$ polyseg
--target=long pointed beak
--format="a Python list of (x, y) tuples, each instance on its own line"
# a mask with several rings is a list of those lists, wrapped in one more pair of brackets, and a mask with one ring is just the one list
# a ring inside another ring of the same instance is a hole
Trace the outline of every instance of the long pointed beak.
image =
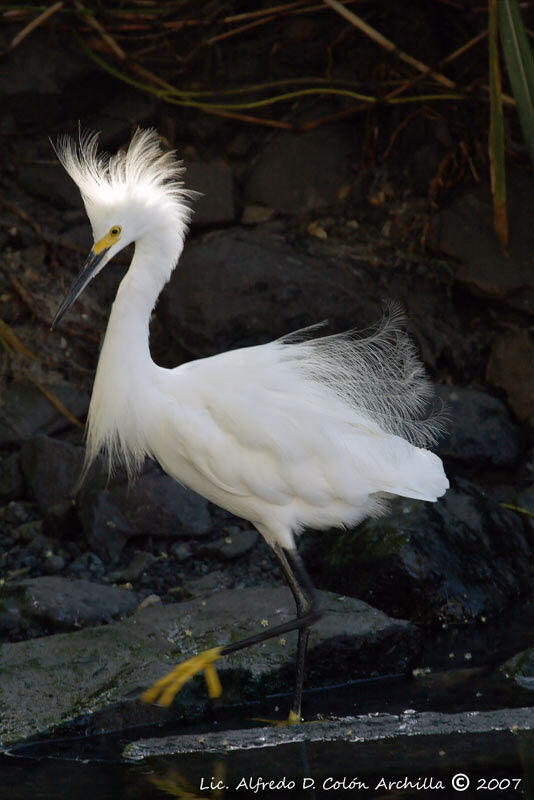
[(51, 331), (55, 328), (70, 307), (95, 275), (102, 260), (105, 256), (109, 248), (105, 248), (96, 253), (92, 249), (83, 266), (78, 276), (73, 283), (69, 291), (61, 304), (51, 325)]

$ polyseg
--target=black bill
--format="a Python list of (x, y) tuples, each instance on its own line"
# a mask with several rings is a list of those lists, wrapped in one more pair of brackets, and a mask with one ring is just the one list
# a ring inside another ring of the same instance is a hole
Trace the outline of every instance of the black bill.
[(66, 312), (74, 302), (94, 276), (102, 260), (105, 256), (109, 248), (104, 248), (96, 255), (92, 249), (80, 272), (60, 306), (51, 325), (51, 331), (55, 328)]

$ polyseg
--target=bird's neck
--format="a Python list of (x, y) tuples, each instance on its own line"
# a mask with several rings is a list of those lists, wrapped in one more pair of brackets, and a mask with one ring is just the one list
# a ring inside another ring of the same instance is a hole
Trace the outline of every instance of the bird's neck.
[(116, 462), (124, 461), (129, 471), (136, 471), (149, 452), (146, 443), (146, 429), (152, 414), (157, 413), (153, 401), (159, 369), (152, 361), (149, 345), (149, 327), (151, 314), (161, 291), (171, 275), (182, 248), (181, 237), (170, 236), (167, 229), (153, 233), (136, 242), (134, 255), (129, 269), (119, 287), (111, 312), (98, 364), (88, 417), (86, 463), (90, 464), (101, 450), (106, 451), (110, 468)]
[(134, 255), (129, 269), (119, 287), (111, 312), (101, 354), (108, 350), (122, 362), (131, 358), (135, 364), (153, 364), (149, 348), (149, 326), (151, 315), (160, 293), (169, 279), (176, 264), (182, 248), (179, 242), (164, 235), (153, 234), (136, 242)]

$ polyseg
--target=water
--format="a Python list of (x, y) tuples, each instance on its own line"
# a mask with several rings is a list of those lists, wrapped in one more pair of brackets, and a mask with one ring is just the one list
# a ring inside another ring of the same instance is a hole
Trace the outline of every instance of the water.
[[(239, 708), (225, 707), (215, 708), (208, 718), (187, 723), (171, 721), (157, 727), (133, 729), (114, 734), (77, 738), (54, 738), (13, 748), (8, 755), (0, 756), (0, 798), (12, 800), (84, 800), (96, 797), (100, 800), (157, 800), (164, 797), (193, 798), (299, 798), (424, 798), (434, 796), (472, 798), (534, 798), (534, 732), (499, 732), (466, 735), (402, 737), (369, 742), (313, 742), (234, 752), (223, 755), (193, 754), (149, 759), (137, 764), (124, 763), (121, 756), (124, 746), (135, 739), (187, 733), (201, 736), (212, 731), (253, 727), (252, 717), (284, 718), (290, 700), (286, 696), (274, 696), (261, 703)], [(480, 624), (436, 631), (429, 639), (419, 666), (433, 669), (414, 678), (398, 675), (358, 681), (305, 693), (304, 707), (309, 718), (388, 712), (394, 714), (406, 710), (452, 712), (534, 706), (532, 693), (516, 685), (494, 668), (509, 656), (534, 643), (533, 605), (528, 606), (489, 625)], [(453, 790), (452, 781), (465, 782), (466, 775), (471, 785), (462, 792)]]
[[(418, 737), (363, 743), (299, 743), (276, 748), (229, 753), (224, 756), (200, 754), (152, 759), (133, 765), (109, 761), (73, 761), (62, 758), (2, 758), (0, 762), (0, 797), (12, 800), (52, 800), (96, 798), (100, 800), (152, 800), (172, 796), (180, 798), (232, 798), (236, 797), (319, 798), (347, 797), (394, 798), (428, 797), (436, 793), (448, 798), (456, 795), (451, 786), (454, 776), (467, 775), (472, 785), (461, 797), (534, 798), (534, 740), (532, 733), (515, 735), (507, 732), (470, 736)], [(228, 788), (218, 791), (209, 790), (210, 784), (215, 787), (221, 784)], [(265, 788), (271, 780), (279, 788)], [(401, 782), (398, 786), (389, 787), (389, 781)]]

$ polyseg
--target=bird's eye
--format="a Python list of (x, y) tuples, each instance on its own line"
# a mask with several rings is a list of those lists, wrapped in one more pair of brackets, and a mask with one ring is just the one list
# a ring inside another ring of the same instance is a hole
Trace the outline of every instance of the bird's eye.
[(121, 232), (121, 227), (119, 226), (115, 226), (111, 228), (109, 234), (113, 237), (117, 237)]

